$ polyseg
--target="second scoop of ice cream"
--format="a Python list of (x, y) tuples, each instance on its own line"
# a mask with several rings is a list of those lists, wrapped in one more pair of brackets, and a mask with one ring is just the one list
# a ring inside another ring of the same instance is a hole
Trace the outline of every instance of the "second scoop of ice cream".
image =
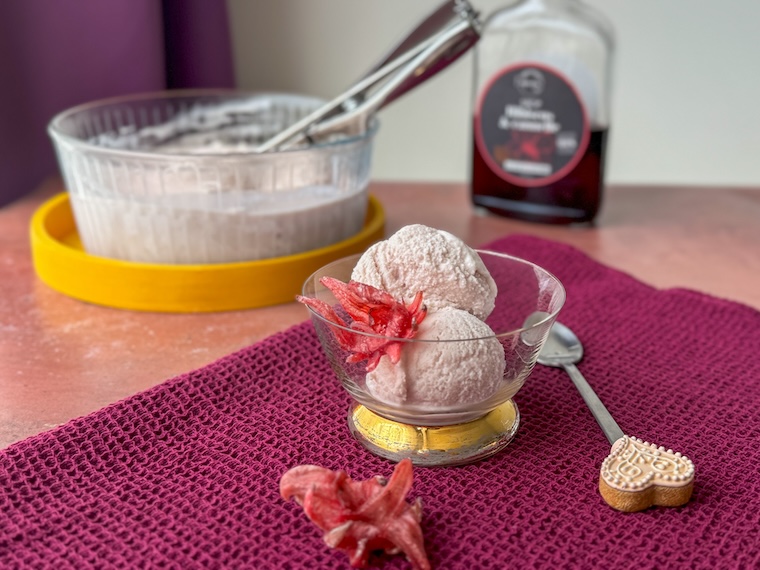
[(421, 324), (415, 340), (404, 344), (399, 362), (394, 365), (387, 355), (383, 357), (375, 370), (367, 374), (366, 381), (367, 389), (373, 397), (390, 404), (406, 404), (415, 406), (436, 408), (470, 404), (486, 400), (496, 392), (503, 377), (505, 366), (504, 349), (488, 325), (466, 311), (447, 307), (429, 314)]

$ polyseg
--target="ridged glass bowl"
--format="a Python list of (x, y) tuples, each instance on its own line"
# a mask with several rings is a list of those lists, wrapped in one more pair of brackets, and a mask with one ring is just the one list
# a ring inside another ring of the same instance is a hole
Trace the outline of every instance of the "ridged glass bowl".
[[(309, 307), (311, 319), (326, 356), (338, 380), (354, 400), (348, 415), (349, 426), (354, 436), (372, 452), (393, 460), (409, 457), (418, 465), (446, 465), (468, 463), (496, 453), (510, 442), (519, 427), (519, 413), (513, 399), (529, 377), (550, 329), (565, 301), (565, 291), (559, 280), (546, 270), (528, 261), (498, 252), (477, 251), (498, 287), (494, 310), (485, 321), (494, 333), (484, 337), (435, 339), (393, 339), (401, 344), (401, 360), (394, 366), (385, 355), (376, 370), (367, 372), (367, 361), (351, 362), (353, 352), (345, 348), (346, 334), (361, 344), (367, 342), (377, 345), (389, 340), (377, 335), (358, 331), (330, 320)], [(338, 314), (342, 311), (333, 293), (319, 281), (326, 276), (348, 283), (359, 256), (351, 256), (326, 265), (308, 278), (303, 286), (303, 296), (323, 301), (335, 307)], [(400, 398), (392, 388), (383, 389), (383, 381), (399, 384), (399, 375), (405, 387)]]
[(255, 147), (321, 106), (321, 99), (291, 94), (251, 94), (234, 91), (202, 90), (138, 94), (93, 102), (66, 110), (52, 119), (48, 129), (54, 143), (83, 246), (89, 254), (128, 261), (165, 264), (207, 264), (250, 261), (291, 255), (338, 243), (361, 231), (368, 208), (367, 188), (376, 125), (364, 135), (277, 152), (255, 153)]

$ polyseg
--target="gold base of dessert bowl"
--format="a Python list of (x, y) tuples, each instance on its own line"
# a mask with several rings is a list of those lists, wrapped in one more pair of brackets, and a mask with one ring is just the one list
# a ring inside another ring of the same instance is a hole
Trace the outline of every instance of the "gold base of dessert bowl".
[(408, 457), (415, 465), (428, 466), (445, 466), (467, 464), (490, 456), (502, 450), (513, 440), (519, 427), (520, 419), (518, 408), (511, 399), (477, 419), (463, 423), (444, 426), (422, 426), (403, 423), (386, 418), (359, 404), (351, 405), (348, 416), (349, 428), (355, 439), (374, 454), (397, 462)]

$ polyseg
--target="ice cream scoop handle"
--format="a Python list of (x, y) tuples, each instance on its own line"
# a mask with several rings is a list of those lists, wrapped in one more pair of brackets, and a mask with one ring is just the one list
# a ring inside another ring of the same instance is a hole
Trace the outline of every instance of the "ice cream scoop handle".
[(610, 444), (612, 444), (619, 439), (624, 436), (623, 432), (576, 366), (571, 363), (565, 363), (563, 366), (588, 407), (607, 438)]

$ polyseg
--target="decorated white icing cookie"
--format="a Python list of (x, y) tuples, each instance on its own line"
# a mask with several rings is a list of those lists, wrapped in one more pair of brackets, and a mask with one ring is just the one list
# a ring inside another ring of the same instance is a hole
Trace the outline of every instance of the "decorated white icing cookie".
[(652, 506), (679, 506), (687, 503), (692, 494), (695, 471), (692, 461), (680, 453), (633, 437), (624, 436), (613, 444), (610, 455), (602, 463), (599, 484), (600, 492), (607, 503), (618, 510), (630, 512), (642, 510)]

